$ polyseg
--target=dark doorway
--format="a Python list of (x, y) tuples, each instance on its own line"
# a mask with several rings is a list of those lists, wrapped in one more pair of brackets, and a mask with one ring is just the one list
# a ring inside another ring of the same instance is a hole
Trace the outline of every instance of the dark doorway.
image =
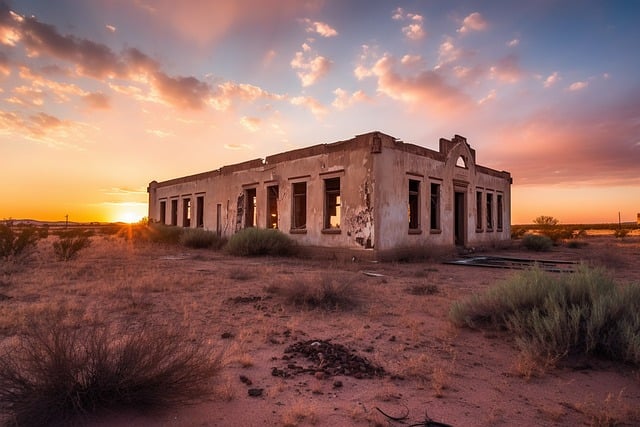
[(466, 232), (466, 209), (465, 192), (454, 192), (454, 222), (455, 244), (459, 246), (464, 246), (466, 242), (465, 240)]

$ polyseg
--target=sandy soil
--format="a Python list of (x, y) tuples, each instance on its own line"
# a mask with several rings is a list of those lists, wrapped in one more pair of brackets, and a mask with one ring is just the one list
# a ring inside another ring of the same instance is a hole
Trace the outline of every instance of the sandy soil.
[[(0, 294), (11, 297), (0, 302), (0, 336), (7, 340), (31, 317), (36, 317), (52, 307), (63, 307), (70, 316), (81, 321), (135, 322), (144, 317), (181, 328), (186, 335), (197, 336), (224, 351), (224, 366), (212, 397), (194, 406), (167, 410), (154, 416), (120, 414), (101, 420), (94, 425), (163, 426), (261, 426), (265, 425), (368, 426), (403, 425), (382, 415), (377, 408), (394, 417), (406, 416), (404, 424), (425, 425), (428, 418), (455, 426), (494, 426), (639, 425), (640, 377), (636, 368), (603, 360), (591, 359), (562, 363), (541, 374), (527, 364), (508, 335), (454, 328), (447, 318), (452, 302), (480, 291), (514, 274), (517, 270), (459, 266), (432, 262), (382, 263), (263, 258), (240, 259), (209, 251), (131, 243), (115, 237), (94, 236), (92, 245), (70, 262), (55, 262), (50, 241), (41, 242), (37, 254), (26, 266), (4, 266), (0, 278)], [(387, 375), (370, 379), (341, 375), (333, 377), (305, 374), (284, 378), (272, 375), (273, 368), (286, 369), (289, 364), (310, 365), (306, 359), (283, 360), (285, 348), (297, 341), (326, 340), (343, 345), (385, 370)], [(514, 248), (498, 251), (497, 255), (572, 260), (590, 260), (608, 266), (619, 283), (640, 282), (640, 236), (617, 240), (607, 236), (586, 238), (583, 248), (556, 247), (551, 253), (537, 254)], [(310, 310), (289, 305), (274, 289), (293, 283), (309, 283), (323, 279), (349, 283), (359, 303), (350, 310)], [(248, 389), (263, 389), (260, 396), (251, 397)]]

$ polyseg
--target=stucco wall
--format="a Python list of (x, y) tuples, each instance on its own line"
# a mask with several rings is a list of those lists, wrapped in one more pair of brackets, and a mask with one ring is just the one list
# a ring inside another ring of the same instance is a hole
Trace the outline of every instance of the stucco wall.
[[(166, 201), (165, 223), (171, 223), (171, 200), (177, 200), (177, 225), (184, 226), (183, 200), (191, 199), (190, 227), (197, 227), (197, 197), (203, 197), (203, 227), (229, 237), (245, 226), (248, 190), (256, 195), (255, 221), (258, 228), (269, 227), (268, 187), (278, 185), (278, 228), (303, 245), (379, 251), (459, 245), (474, 246), (510, 239), (510, 175), (475, 164), (475, 153), (464, 138), (456, 135), (452, 140), (441, 139), (438, 151), (400, 142), (396, 138), (374, 131), (346, 141), (318, 145), (224, 167), (218, 170), (149, 185), (149, 218), (157, 222), (160, 218), (160, 201)], [(340, 228), (325, 229), (325, 179), (340, 179)], [(306, 228), (293, 230), (292, 190), (294, 183), (306, 182)], [(408, 206), (410, 180), (419, 183), (417, 224), (410, 228)], [(438, 222), (432, 225), (431, 192), (433, 184), (439, 187)], [(487, 194), (491, 194), (492, 228), (487, 223)], [(481, 225), (477, 219), (477, 194), (481, 196)], [(498, 227), (498, 197), (502, 205), (501, 213), (502, 227)]]

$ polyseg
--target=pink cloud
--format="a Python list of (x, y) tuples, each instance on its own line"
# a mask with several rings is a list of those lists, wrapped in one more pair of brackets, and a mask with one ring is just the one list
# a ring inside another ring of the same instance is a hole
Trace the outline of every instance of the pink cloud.
[(490, 67), (490, 77), (508, 83), (514, 83), (520, 80), (524, 74), (519, 64), (519, 58), (514, 53), (502, 58), (494, 65)]
[(329, 25), (323, 22), (316, 21), (312, 21), (307, 18), (302, 21), (307, 25), (306, 31), (311, 33), (312, 32), (317, 34), (323, 37), (334, 37), (338, 35), (337, 31)]
[(456, 88), (448, 84), (443, 76), (433, 70), (425, 70), (412, 74), (406, 75), (399, 72), (397, 62), (391, 55), (386, 55), (375, 63), (372, 69), (372, 74), (376, 76), (378, 80), (377, 90), (393, 99), (399, 100), (411, 105), (419, 105), (439, 115), (447, 115), (467, 108), (470, 104), (470, 99)]
[(424, 31), (423, 24), (424, 19), (422, 15), (411, 13), (405, 13), (404, 9), (398, 8), (392, 13), (392, 19), (398, 21), (408, 21), (407, 25), (402, 27), (402, 32), (407, 39), (414, 40), (418, 40), (422, 39), (426, 36), (426, 32)]
[(560, 76), (558, 72), (556, 71), (555, 71), (544, 80), (543, 86), (546, 88), (552, 87), (554, 85), (560, 80)]
[(567, 90), (572, 91), (579, 91), (585, 89), (588, 85), (589, 83), (585, 81), (579, 81), (572, 83), (567, 89)]
[(322, 118), (328, 112), (327, 108), (323, 105), (316, 99), (312, 97), (308, 96), (299, 96), (297, 97), (293, 97), (290, 101), (292, 105), (301, 106), (307, 108), (312, 114), (318, 118)]
[(321, 56), (316, 53), (312, 53), (310, 46), (305, 43), (303, 46), (303, 50), (296, 52), (294, 57), (290, 63), (291, 67), (295, 70), (299, 70), (297, 73), (303, 87), (311, 86), (328, 73), (331, 67), (332, 63), (328, 58)]
[(486, 29), (488, 25), (486, 20), (482, 16), (479, 12), (474, 12), (464, 18), (462, 26), (456, 31), (463, 34), (468, 33), (474, 31), (481, 31)]
[(95, 93), (90, 93), (84, 96), (83, 99), (87, 106), (92, 109), (101, 110), (106, 110), (110, 108), (109, 97), (102, 93), (97, 92)]
[[(255, 28), (274, 28), (284, 25), (293, 18), (317, 11), (320, 6), (319, 2), (292, 0), (279, 0), (276, 7), (272, 2), (258, 2), (251, 0), (182, 0), (178, 3), (172, 0), (137, 0), (134, 4), (144, 16), (145, 21), (151, 20), (160, 27), (174, 31), (185, 39), (200, 44), (208, 44), (214, 42), (234, 28), (243, 28), (248, 32)], [(120, 0), (124, 7), (128, 7), (130, 1)]]
[(343, 110), (357, 103), (369, 101), (370, 97), (366, 93), (361, 90), (356, 91), (351, 94), (344, 90), (339, 88), (333, 92), (336, 97), (332, 103), (332, 106), (339, 110)]

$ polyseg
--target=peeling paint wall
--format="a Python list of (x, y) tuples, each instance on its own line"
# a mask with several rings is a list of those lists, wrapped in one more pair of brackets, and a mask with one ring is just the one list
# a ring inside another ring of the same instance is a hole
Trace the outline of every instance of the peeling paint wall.
[[(475, 165), (475, 153), (463, 137), (456, 136), (450, 141), (442, 138), (438, 151), (403, 143), (392, 137), (378, 132), (371, 132), (346, 141), (318, 145), (229, 166), (213, 171), (158, 183), (154, 181), (149, 184), (149, 218), (157, 221), (162, 217), (159, 211), (162, 201), (166, 201), (165, 219), (171, 219), (171, 200), (178, 200), (178, 206), (183, 206), (183, 199), (191, 199), (191, 219), (196, 217), (196, 199), (203, 196), (204, 229), (216, 231), (227, 238), (247, 225), (247, 209), (253, 209), (253, 191), (256, 199), (255, 220), (257, 227), (266, 228), (273, 224), (267, 201), (268, 187), (277, 186), (277, 227), (302, 245), (379, 251), (434, 245), (453, 245), (456, 241), (456, 220), (465, 226), (460, 237), (467, 246), (510, 238), (510, 174)], [(481, 227), (477, 224), (475, 199), (478, 191), (491, 196), (495, 203), (499, 194), (502, 206), (502, 229)], [(327, 211), (325, 181), (335, 182), (337, 177), (340, 182), (339, 202), (340, 224), (325, 228)], [(419, 183), (419, 228), (410, 230), (408, 218), (408, 188), (410, 180)], [(294, 184), (304, 183), (299, 189), (306, 188), (306, 227), (294, 223)], [(439, 224), (436, 230), (431, 226), (431, 185), (438, 185), (440, 190)], [(463, 202), (464, 221), (455, 214), (456, 200)], [(178, 224), (183, 224), (183, 209), (177, 209)], [(192, 220), (189, 226), (196, 227), (198, 221)]]

